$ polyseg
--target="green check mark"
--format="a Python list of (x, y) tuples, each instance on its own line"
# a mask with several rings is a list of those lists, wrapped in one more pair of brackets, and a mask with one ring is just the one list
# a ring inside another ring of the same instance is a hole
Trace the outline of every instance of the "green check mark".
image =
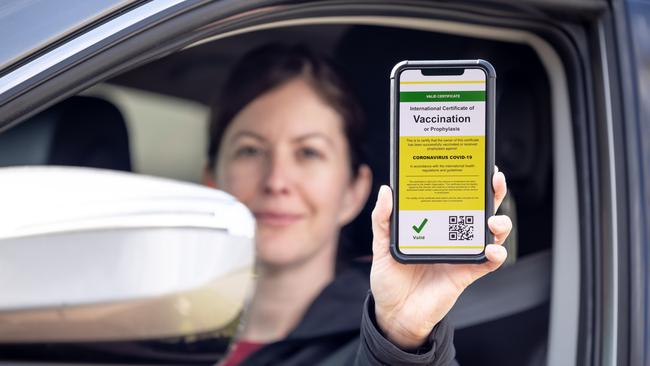
[(425, 217), (419, 226), (417, 226), (413, 225), (412, 227), (415, 232), (419, 234), (422, 230), (428, 221), (427, 217), (426, 219)]

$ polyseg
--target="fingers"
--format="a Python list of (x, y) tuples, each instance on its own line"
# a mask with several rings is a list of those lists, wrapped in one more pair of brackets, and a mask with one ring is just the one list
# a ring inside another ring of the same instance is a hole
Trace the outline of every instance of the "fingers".
[(494, 209), (495, 213), (503, 201), (507, 193), (507, 187), (505, 175), (497, 169), (499, 168), (495, 166), (495, 171), (492, 182), (494, 193)]
[(488, 219), (488, 225), (495, 238), (495, 244), (488, 244), (485, 249), (485, 254), (488, 261), (482, 264), (481, 269), (477, 275), (476, 280), (484, 275), (497, 269), (504, 263), (507, 257), (507, 251), (501, 244), (505, 241), (512, 229), (512, 223), (509, 217), (505, 215), (500, 215), (498, 216), (493, 216)]
[(485, 254), (488, 260), (487, 262), (483, 264), (487, 273), (491, 272), (499, 268), (505, 261), (507, 257), (507, 251), (504, 246), (493, 244), (488, 244), (485, 249)]
[(389, 251), (390, 237), (390, 219), (393, 207), (392, 192), (388, 186), (382, 185), (379, 191), (375, 207), (372, 212), (371, 216), (373, 236), (373, 252), (374, 256), (386, 255)]
[(502, 244), (508, 236), (512, 229), (512, 221), (508, 216), (504, 215), (500, 215), (496, 216), (493, 216), (488, 219), (488, 226), (494, 237), (496, 244)]

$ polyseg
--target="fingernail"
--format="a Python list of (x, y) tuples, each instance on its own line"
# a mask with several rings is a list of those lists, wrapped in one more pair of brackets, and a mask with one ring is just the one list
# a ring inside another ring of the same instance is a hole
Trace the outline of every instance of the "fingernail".
[(507, 257), (507, 252), (506, 248), (501, 245), (497, 245), (496, 247), (495, 245), (495, 253), (499, 253), (498, 254), (504, 261)]
[(385, 194), (385, 192), (388, 187), (385, 185), (381, 185), (378, 192), (378, 198), (383, 194)]
[(496, 215), (492, 217), (493, 224), (499, 227), (502, 227), (506, 225), (506, 220), (504, 216), (502, 215)]
[(498, 225), (503, 227), (507, 225), (507, 220), (506, 216), (502, 215), (498, 215), (500, 216), (497, 216), (498, 220)]

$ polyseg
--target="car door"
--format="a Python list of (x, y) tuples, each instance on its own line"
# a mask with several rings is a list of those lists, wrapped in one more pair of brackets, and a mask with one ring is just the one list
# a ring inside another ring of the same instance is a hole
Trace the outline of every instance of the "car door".
[[(101, 81), (206, 40), (222, 38), (252, 28), (270, 28), (283, 22), (323, 24), (329, 22), (346, 22), (397, 27), (441, 27), (451, 33), (456, 25), (494, 27), (502, 37), (529, 42), (542, 55), (553, 77), (552, 88), (554, 183), (553, 249), (548, 346), (542, 358), (548, 364), (610, 365), (647, 364), (650, 340), (648, 260), (650, 189), (650, 156), (648, 110), (648, 4), (642, 1), (586, 1), (559, 3), (551, 1), (526, 1), (517, 5), (467, 2), (445, 3), (423, 1), (395, 4), (371, 1), (355, 4), (333, 1), (295, 3), (279, 1), (209, 1), (153, 0), (145, 2), (116, 2), (81, 13), (50, 38), (49, 29), (25, 51), (16, 50), (0, 62), (0, 131), (6, 130), (44, 109)], [(17, 31), (19, 24), (6, 32)]]

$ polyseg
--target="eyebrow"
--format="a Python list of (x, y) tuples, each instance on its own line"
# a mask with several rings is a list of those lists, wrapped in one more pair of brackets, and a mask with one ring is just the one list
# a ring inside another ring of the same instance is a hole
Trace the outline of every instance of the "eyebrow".
[(319, 132), (311, 132), (313, 133), (309, 133), (305, 134), (293, 139), (293, 140), (297, 142), (312, 138), (320, 138), (326, 141), (329, 145), (334, 146), (334, 143), (329, 136)]
[[(334, 146), (334, 143), (331, 138), (324, 134), (319, 132), (311, 132), (299, 136), (292, 139), (292, 141), (296, 142), (300, 142), (307, 139), (315, 138), (319, 138), (325, 140), (329, 145)], [(234, 140), (244, 137), (249, 137), (253, 138), (262, 142), (268, 141), (262, 136), (258, 134), (251, 131), (239, 131), (231, 138)]]
[(266, 141), (262, 136), (250, 131), (239, 131), (232, 136), (232, 139), (235, 140), (239, 138), (245, 137), (249, 137), (262, 141)]

